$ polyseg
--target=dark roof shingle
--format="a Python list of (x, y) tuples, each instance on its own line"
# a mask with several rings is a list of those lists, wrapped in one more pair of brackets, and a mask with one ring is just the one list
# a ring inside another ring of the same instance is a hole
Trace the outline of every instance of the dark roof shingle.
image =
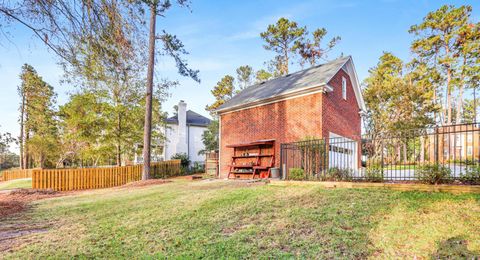
[(302, 88), (311, 87), (327, 84), (328, 82), (351, 57), (349, 56), (345, 56), (331, 61), (327, 63), (280, 77), (248, 87), (228, 101), (216, 109), (219, 111), (248, 104), (254, 102), (259, 101), (302, 89)]
[[(193, 111), (189, 110), (186, 113), (187, 120), (187, 124), (191, 125), (202, 126), (207, 126), (210, 124), (211, 120)], [(176, 115), (166, 119), (166, 122), (170, 124), (178, 124), (178, 116)]]

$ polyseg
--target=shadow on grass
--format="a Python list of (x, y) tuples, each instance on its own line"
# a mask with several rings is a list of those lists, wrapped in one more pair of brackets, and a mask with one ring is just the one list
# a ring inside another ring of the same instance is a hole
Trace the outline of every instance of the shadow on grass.
[(455, 252), (466, 252), (459, 246), (471, 244), (471, 248), (478, 249), (478, 233), (475, 229), (478, 225), (480, 208), (477, 203), (479, 195), (466, 194), (462, 195), (454, 195), (446, 193), (411, 192), (399, 192), (395, 198), (395, 205), (385, 214), (379, 216), (380, 220), (371, 231), (369, 239), (371, 243), (378, 250), (374, 257), (385, 258), (424, 258), (457, 259)]
[(432, 259), (479, 259), (480, 255), (480, 252), (476, 251), (476, 252), (468, 250), (468, 241), (462, 236), (455, 236), (457, 237), (452, 237), (448, 239), (438, 242), (436, 247), (438, 248), (436, 250), (431, 256)]

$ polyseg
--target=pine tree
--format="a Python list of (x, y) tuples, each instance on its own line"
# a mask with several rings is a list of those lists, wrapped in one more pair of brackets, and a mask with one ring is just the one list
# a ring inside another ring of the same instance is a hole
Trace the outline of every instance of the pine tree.
[(215, 97), (215, 101), (213, 104), (209, 105), (206, 106), (206, 110), (211, 112), (211, 113), (220, 106), (233, 97), (235, 88), (234, 85), (234, 79), (231, 75), (226, 75), (218, 82), (217, 83), (211, 91), (212, 95)]
[(459, 123), (462, 122), (463, 96), (464, 90), (477, 88), (480, 82), (480, 23), (475, 24), (471, 23), (468, 23), (460, 29), (459, 36), (455, 46), (458, 48), (458, 57), (460, 60), (460, 66), (458, 70), (459, 77), (458, 86), (458, 96), (456, 102), (456, 117), (455, 122)]
[(256, 83), (258, 83), (266, 81), (272, 78), (273, 75), (269, 72), (263, 69), (261, 69), (257, 71), (256, 74), (255, 79), (256, 77)]
[(319, 28), (312, 33), (312, 40), (306, 38), (302, 43), (301, 41), (298, 50), (299, 54), (301, 58), (300, 63), (302, 67), (307, 63), (311, 66), (318, 65), (319, 61), (326, 58), (326, 56), (338, 43), (342, 39), (338, 36), (333, 37), (328, 43), (326, 47), (322, 47), (322, 42), (328, 31), (324, 28)]
[(238, 87), (237, 91), (239, 92), (251, 85), (251, 83), (253, 75), (253, 71), (252, 67), (248, 65), (243, 65), (245, 66), (240, 66), (240, 67), (236, 69), (238, 83)]
[(202, 141), (205, 147), (206, 148), (202, 150), (198, 153), (200, 154), (205, 154), (212, 151), (217, 151), (219, 148), (219, 122), (216, 118), (216, 120), (212, 120), (210, 124), (207, 129), (202, 135)]
[[(454, 120), (452, 113), (454, 100), (453, 95), (454, 90), (461, 85), (461, 73), (458, 69), (462, 67), (462, 63), (459, 57), (462, 48), (462, 44), (457, 44), (462, 41), (461, 32), (468, 26), (472, 8), (469, 6), (462, 6), (457, 8), (451, 5), (444, 5), (435, 11), (428, 13), (420, 24), (411, 26), (409, 32), (415, 35), (416, 39), (412, 43), (411, 49), (418, 57), (420, 61), (440, 72), (442, 76), (436, 88), (439, 89), (443, 86), (446, 94), (446, 106), (443, 111), (443, 122), (450, 125)], [(461, 96), (457, 102), (461, 103)], [(462, 85), (461, 90), (464, 90)]]
[(269, 25), (266, 31), (261, 33), (260, 35), (265, 42), (264, 47), (265, 49), (274, 51), (277, 55), (273, 61), (278, 71), (279, 75), (285, 75), (289, 73), (289, 65), (291, 62), (292, 56), (296, 56), (296, 50), (300, 47), (300, 43), (306, 32), (306, 27), (299, 27), (297, 23), (282, 17), (274, 24)]
[(416, 69), (408, 71), (403, 61), (389, 52), (385, 52), (380, 58), (377, 66), (369, 70), (370, 75), (364, 82), (365, 87), (363, 93), (368, 112), (366, 120), (367, 124), (367, 131), (371, 134), (381, 135), (387, 133), (412, 129), (422, 128), (433, 124), (433, 113), (438, 109), (433, 100), (434, 90), (433, 86), (429, 81), (424, 78), (424, 71), (417, 67)]
[[(22, 148), (24, 162), (23, 164), (24, 168), (30, 168), (33, 163), (38, 167), (51, 167), (56, 159), (57, 155), (56, 147), (58, 139), (58, 133), (56, 113), (54, 106), (56, 95), (52, 87), (48, 84), (40, 77), (32, 66), (25, 64), (22, 68), (22, 72), (20, 76), (22, 83), (19, 89), (22, 101), (20, 109), (21, 111), (21, 116), (20, 120), (21, 126), (20, 144)], [(34, 163), (29, 159), (34, 158)]]

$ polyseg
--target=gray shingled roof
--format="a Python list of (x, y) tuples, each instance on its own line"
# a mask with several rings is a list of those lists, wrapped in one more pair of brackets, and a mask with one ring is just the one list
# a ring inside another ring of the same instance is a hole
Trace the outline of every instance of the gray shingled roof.
[(351, 57), (349, 56), (345, 56), (334, 60), (324, 64), (290, 74), (264, 82), (250, 86), (219, 107), (218, 107), (217, 111), (225, 110), (226, 109), (243, 105), (284, 94), (307, 87), (312, 87), (327, 84), (328, 82)]
[[(190, 110), (189, 109), (186, 113), (187, 120), (187, 124), (201, 126), (207, 126), (210, 124), (211, 120), (197, 113)], [(178, 116), (176, 115), (166, 119), (166, 122), (170, 124), (178, 124)]]

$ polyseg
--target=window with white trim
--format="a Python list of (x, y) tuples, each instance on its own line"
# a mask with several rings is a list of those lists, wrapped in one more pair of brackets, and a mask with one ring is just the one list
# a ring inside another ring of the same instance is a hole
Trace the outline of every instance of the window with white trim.
[(345, 101), (347, 97), (347, 82), (345, 77), (342, 77), (342, 96)]
[(472, 146), (468, 146), (467, 149), (467, 156), (472, 156), (473, 152), (472, 153), (472, 149), (473, 151)]

